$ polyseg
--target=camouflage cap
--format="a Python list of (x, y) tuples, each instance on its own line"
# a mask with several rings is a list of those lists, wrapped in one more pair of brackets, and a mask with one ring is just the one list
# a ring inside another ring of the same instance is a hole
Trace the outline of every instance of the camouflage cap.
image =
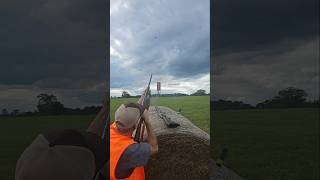
[(143, 113), (145, 108), (141, 105), (137, 103), (129, 103), (127, 104), (123, 104), (116, 110), (115, 115), (115, 121), (118, 129), (119, 128), (121, 130), (129, 129), (135, 126), (138, 122)]

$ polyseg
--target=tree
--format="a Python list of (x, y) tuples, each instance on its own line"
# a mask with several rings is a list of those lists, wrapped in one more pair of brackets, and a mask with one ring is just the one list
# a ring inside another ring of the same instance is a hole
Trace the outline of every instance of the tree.
[(298, 107), (302, 107), (306, 106), (306, 100), (307, 94), (304, 90), (295, 88), (293, 87), (289, 87), (279, 91), (277, 96), (274, 96), (271, 100), (267, 100), (261, 103), (257, 104), (257, 107), (260, 108), (283, 108)]
[(51, 103), (57, 102), (57, 97), (52, 94), (50, 95), (43, 93), (40, 94), (36, 97), (39, 98), (38, 103), (38, 105), (49, 104), (53, 104)]
[(192, 94), (190, 95), (197, 96), (202, 96), (206, 95), (206, 91), (202, 89), (200, 89), (196, 91), (196, 92)]
[(3, 109), (2, 110), (2, 114), (3, 116), (7, 116), (9, 114), (7, 109), (5, 108)]
[(37, 96), (38, 99), (39, 97), (37, 108), (40, 114), (45, 115), (55, 115), (62, 114), (64, 110), (64, 105), (58, 101), (56, 96), (52, 94), (51, 95), (43, 93)]
[(307, 94), (304, 90), (300, 89), (297, 89), (293, 87), (289, 87), (287, 88), (282, 90), (278, 92), (278, 94), (279, 98), (285, 100), (296, 103), (302, 103), (306, 101), (306, 98)]
[(128, 98), (132, 96), (126, 91), (123, 91), (122, 93), (122, 97), (124, 98)]
[(19, 114), (19, 110), (18, 109), (14, 109), (11, 113), (13, 116), (17, 116)]

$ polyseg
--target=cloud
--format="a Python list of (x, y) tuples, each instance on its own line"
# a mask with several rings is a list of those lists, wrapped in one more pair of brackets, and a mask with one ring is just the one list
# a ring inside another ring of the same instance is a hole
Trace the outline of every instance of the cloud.
[(283, 46), (279, 46), (275, 43), (288, 41), (299, 38), (310, 40), (316, 35), (318, 34), (317, 28), (319, 20), (318, 12), (319, 2), (314, 0), (309, 1), (297, 0), (284, 1), (270, 0), (257, 1), (247, 0), (242, 1), (226, 0), (224, 1), (215, 1), (213, 5), (215, 18), (214, 19), (214, 48), (217, 55), (226, 53), (235, 52), (250, 51), (267, 49), (273, 46), (277, 46), (279, 48), (286, 48)]
[[(203, 0), (195, 2), (190, 0), (179, 0), (171, 1), (167, 0), (147, 1), (136, 1), (111, 1), (111, 27), (110, 32), (111, 74), (111, 88), (115, 88), (112, 94), (119, 94), (119, 88), (123, 88), (135, 92), (146, 82), (149, 75), (152, 74), (162, 80), (169, 84), (173, 81), (180, 81), (185, 80), (191, 83), (210, 72), (209, 63), (210, 49), (209, 38), (209, 0)], [(192, 88), (177, 87), (165, 90), (170, 93), (181, 91), (190, 93), (195, 88), (194, 84)]]
[[(318, 84), (319, 80), (319, 63), (316, 59), (320, 56), (318, 51), (319, 47), (316, 43), (319, 39), (315, 39), (307, 42), (289, 51), (276, 55), (265, 54), (262, 52), (246, 52), (222, 55), (216, 58), (224, 63), (219, 63), (223, 68), (223, 73), (219, 74), (214, 74), (212, 78), (214, 83), (214, 94), (217, 99), (241, 100), (253, 104), (269, 99), (276, 95), (279, 90), (292, 86), (298, 88), (306, 90), (310, 100), (316, 99), (319, 95), (319, 88)], [(234, 60), (246, 59), (247, 60), (240, 63)]]
[(214, 41), (212, 45), (215, 55), (213, 59), (212, 88), (214, 99), (218, 99), (241, 100), (253, 104), (269, 99), (276, 95), (280, 89), (292, 86), (306, 90), (310, 100), (312, 100), (319, 97), (319, 88), (318, 84), (319, 80), (319, 7), (319, 2), (298, 0), (288, 1), (277, 1), (273, 0), (255, 1), (248, 0), (242, 1), (236, 1), (227, 0), (223, 1), (214, 1), (214, 22), (213, 31)]

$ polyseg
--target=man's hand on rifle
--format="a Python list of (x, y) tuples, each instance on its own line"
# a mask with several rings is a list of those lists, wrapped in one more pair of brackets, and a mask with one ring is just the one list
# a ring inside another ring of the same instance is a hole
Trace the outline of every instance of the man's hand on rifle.
[(147, 109), (145, 109), (143, 113), (142, 118), (144, 121), (144, 123), (149, 123), (149, 110)]
[(149, 111), (150, 110), (146, 109), (145, 110), (142, 117), (143, 117), (145, 126), (146, 126), (147, 134), (148, 134), (148, 138), (147, 140), (148, 142), (151, 146), (151, 155), (153, 155), (157, 153), (158, 151), (158, 146), (157, 139), (152, 129), (149, 119)]

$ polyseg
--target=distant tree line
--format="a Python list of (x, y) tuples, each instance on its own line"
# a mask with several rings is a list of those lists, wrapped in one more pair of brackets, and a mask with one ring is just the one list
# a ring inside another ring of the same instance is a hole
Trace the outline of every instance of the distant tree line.
[(98, 113), (101, 108), (101, 106), (88, 106), (81, 108), (70, 108), (64, 107), (64, 105), (60, 102), (58, 100), (56, 96), (52, 94), (48, 94), (42, 93), (37, 96), (38, 100), (37, 106), (37, 110), (32, 112), (33, 111), (25, 112), (21, 112), (17, 109), (13, 110), (10, 114), (6, 108), (2, 109), (1, 117), (2, 116), (24, 116), (43, 115), (77, 115), (90, 114), (94, 114)]
[[(15, 109), (11, 112), (8, 112), (7, 108), (2, 109), (0, 116), (22, 116), (43, 115), (73, 115), (80, 114), (78, 115), (87, 114), (94, 114), (98, 113), (101, 108), (101, 106), (88, 106), (81, 108), (69, 108), (64, 106), (58, 99), (55, 95), (51, 94), (42, 93), (37, 96), (38, 100), (37, 106), (35, 111), (21, 112), (17, 109)], [(167, 94), (163, 94), (159, 95), (162, 97), (181, 96), (201, 96), (208, 95), (205, 90), (200, 89), (195, 92), (189, 95), (188, 94), (180, 93)], [(137, 98), (141, 96), (142, 95), (131, 96), (128, 91), (123, 91), (121, 97), (110, 97), (113, 98)], [(152, 96), (160, 96), (157, 94), (152, 94)]]
[(229, 101), (223, 100), (219, 99), (221, 100), (213, 101), (214, 102), (210, 105), (212, 105), (214, 110), (229, 110), (233, 109), (231, 110), (244, 109), (252, 109), (255, 107), (249, 104), (244, 103), (240, 101)]
[(293, 87), (289, 87), (287, 88), (279, 91), (277, 95), (270, 99), (257, 104), (256, 107), (259, 108), (289, 108), (308, 107), (319, 107), (319, 98), (316, 100), (312, 101), (308, 101), (306, 100), (307, 94), (304, 90), (300, 89), (297, 89)]
[[(273, 97), (255, 105), (255, 106), (239, 101), (222, 100), (222, 99), (210, 102), (213, 110), (228, 110), (247, 109), (251, 109), (258, 108), (256, 109), (269, 108), (288, 108), (311, 107), (319, 107), (320, 98), (312, 101), (306, 101), (307, 94), (304, 90), (291, 87), (289, 87), (279, 91), (277, 95)], [(68, 108), (64, 106), (61, 102), (59, 102), (56, 96), (52, 94), (48, 94), (42, 93), (37, 96), (38, 100), (37, 106), (37, 110), (32, 112), (21, 112), (17, 109), (13, 109), (10, 113), (5, 107), (1, 112), (0, 116), (21, 116), (44, 115), (73, 115), (94, 114), (98, 113), (102, 106), (88, 106), (81, 108)], [(189, 95), (183, 93), (163, 94), (159, 95), (162, 97), (181, 96), (204, 96), (208, 95), (205, 90), (200, 89), (195, 92)], [(140, 95), (132, 96), (126, 91), (123, 92), (121, 97), (111, 97), (114, 98), (131, 98), (140, 97)], [(151, 96), (159, 96), (158, 94), (154, 94)]]
[(12, 110), (12, 112), (9, 112), (5, 107), (3, 110), (2, 108), (1, 115), (4, 116), (15, 116), (19, 114), (21, 112), (17, 109)]
[(253, 106), (249, 104), (247, 104), (241, 101), (228, 101), (222, 100), (212, 101), (211, 104), (212, 108), (213, 106), (213, 110), (234, 110), (239, 109), (268, 108), (292, 108), (313, 107), (319, 107), (319, 97), (317, 100), (309, 101), (306, 100), (307, 94), (304, 90), (295, 88), (293, 87), (289, 87), (279, 91), (278, 94), (270, 99), (264, 101)]
[[(180, 93), (163, 94), (152, 94), (152, 96), (171, 97), (174, 96), (202, 96), (211, 95), (208, 93), (206, 93), (206, 91), (202, 89), (200, 89), (195, 92), (189, 95), (190, 94)], [(127, 98), (136, 98), (142, 96), (140, 95), (129, 95), (131, 94), (127, 91), (122, 91), (122, 93), (121, 97), (117, 97), (115, 96), (111, 97), (112, 99)]]

